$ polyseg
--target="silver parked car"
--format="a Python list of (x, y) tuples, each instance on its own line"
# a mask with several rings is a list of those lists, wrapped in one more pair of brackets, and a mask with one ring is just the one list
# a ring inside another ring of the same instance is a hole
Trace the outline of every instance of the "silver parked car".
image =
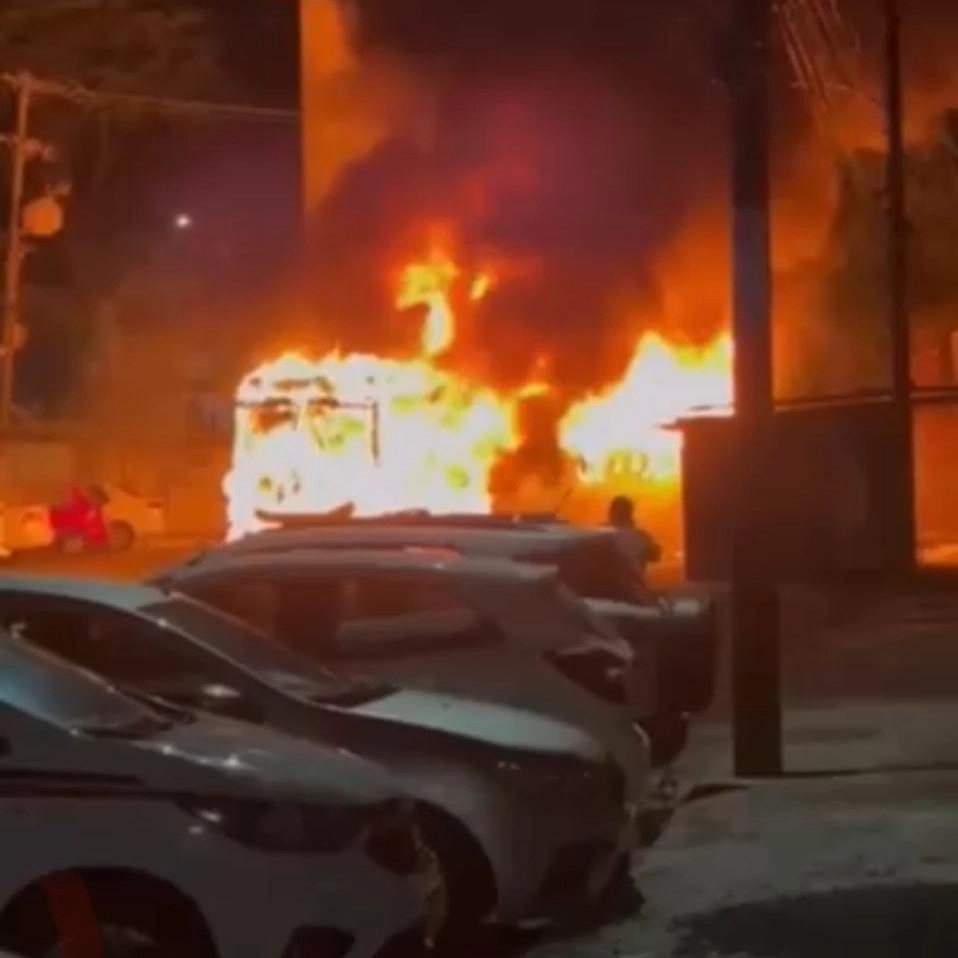
[(450, 898), (442, 933), (453, 939), (491, 916), (508, 923), (542, 923), (581, 909), (619, 888), (619, 880), (628, 875), (634, 834), (623, 772), (599, 744), (579, 729), (529, 711), (344, 678), (271, 641), (239, 621), (181, 595), (151, 587), (76, 580), (0, 579), (0, 615), (27, 639), (140, 694), (194, 710), (217, 713), (268, 726), (371, 759), (385, 767), (417, 802), (417, 820), (428, 847), (435, 850)]
[(586, 600), (592, 610), (615, 626), (636, 653), (636, 670), (645, 673), (639, 719), (651, 742), (653, 766), (668, 766), (685, 747), (691, 717), (707, 710), (713, 698), (720, 630), (715, 604), (708, 596), (693, 594), (660, 594), (654, 602), (637, 591), (632, 574), (609, 529), (582, 528), (547, 517), (515, 518), (488, 516), (407, 513), (372, 518), (282, 517), (283, 526), (218, 547), (237, 555), (308, 548), (409, 550), (519, 561), (555, 567), (563, 584)]

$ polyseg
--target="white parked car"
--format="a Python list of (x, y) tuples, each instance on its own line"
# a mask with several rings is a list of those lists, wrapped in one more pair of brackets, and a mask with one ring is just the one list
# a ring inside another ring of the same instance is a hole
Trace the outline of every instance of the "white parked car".
[(183, 592), (252, 623), (285, 644), (324, 663), (367, 673), (396, 684), (496, 702), (540, 713), (584, 728), (610, 751), (626, 773), (629, 801), (640, 804), (649, 786), (648, 740), (634, 722), (630, 697), (631, 656), (623, 640), (609, 637), (583, 604), (560, 586), (552, 569), (508, 562), (405, 553), (315, 550), (250, 553), (214, 550), (158, 577), (160, 586)]
[(129, 936), (152, 943), (162, 958), (251, 958), (312, 953), (350, 958), (373, 958), (392, 942), (420, 933), (427, 918), (425, 887), (429, 869), (407, 806), (391, 778), (373, 763), (269, 730), (134, 700), (99, 679), (4, 633), (0, 646), (0, 945), (33, 958), (69, 951), (79, 938)]
[(98, 495), (103, 503), (103, 512), (114, 539), (120, 534), (129, 536), (129, 545), (135, 541), (159, 537), (167, 533), (167, 518), (165, 505), (161, 499), (148, 497), (112, 483), (97, 483), (90, 487), (92, 492)]
[(24, 505), (11, 502), (0, 505), (0, 548), (5, 555), (49, 547), (53, 544), (54, 536), (48, 507), (43, 504)]
[(289, 526), (259, 533), (220, 547), (235, 554), (305, 548), (414, 550), (529, 562), (556, 567), (562, 582), (587, 601), (591, 609), (614, 625), (636, 653), (636, 669), (648, 676), (640, 720), (651, 741), (654, 766), (670, 764), (685, 746), (690, 718), (707, 710), (713, 698), (720, 631), (715, 604), (709, 598), (695, 595), (661, 595), (654, 604), (636, 592), (632, 574), (609, 529), (585, 529), (551, 519), (521, 520), (489, 516), (428, 515), (414, 513), (366, 519), (285, 518)]
[(437, 853), (449, 898), (447, 938), (470, 932), (487, 917), (512, 924), (549, 922), (593, 903), (628, 875), (635, 833), (622, 770), (592, 738), (574, 727), (515, 708), (346, 679), (267, 639), (241, 622), (185, 597), (145, 586), (37, 578), (0, 579), (0, 616), (28, 640), (100, 674), (122, 687), (194, 709), (227, 714), (358, 753), (384, 766), (417, 802), (417, 820), (428, 846)]

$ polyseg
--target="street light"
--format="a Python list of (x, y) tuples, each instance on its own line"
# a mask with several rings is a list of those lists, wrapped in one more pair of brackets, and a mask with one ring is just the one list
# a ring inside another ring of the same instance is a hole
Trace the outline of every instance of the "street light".
[(194, 226), (194, 221), (191, 215), (187, 213), (179, 213), (174, 220), (174, 225), (177, 230), (185, 231), (190, 229)]

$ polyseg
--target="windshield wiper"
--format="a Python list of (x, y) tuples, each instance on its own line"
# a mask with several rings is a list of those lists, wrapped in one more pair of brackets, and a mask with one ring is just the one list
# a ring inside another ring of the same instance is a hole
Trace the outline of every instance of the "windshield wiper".
[(125, 688), (122, 690), (126, 696), (140, 702), (158, 715), (157, 722), (165, 721), (170, 728), (173, 724), (182, 725), (193, 724), (197, 719), (193, 712), (155, 694), (146, 693), (139, 689)]
[(337, 692), (332, 691), (324, 694), (312, 694), (308, 696), (309, 700), (315, 704), (336, 706), (346, 708), (356, 707), (387, 696), (395, 691), (394, 687), (383, 684), (372, 684), (354, 685)]
[(79, 726), (79, 730), (85, 735), (95, 738), (129, 740), (143, 739), (170, 730), (174, 723), (155, 717), (145, 716), (134, 720), (102, 724), (86, 724)]

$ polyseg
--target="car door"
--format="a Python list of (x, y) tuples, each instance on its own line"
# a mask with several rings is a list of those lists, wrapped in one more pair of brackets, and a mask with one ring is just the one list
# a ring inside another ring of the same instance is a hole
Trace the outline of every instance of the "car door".
[(0, 602), (0, 623), (33, 645), (100, 676), (121, 688), (160, 698), (190, 708), (212, 711), (240, 719), (260, 721), (262, 711), (240, 685), (233, 671), (224, 663), (200, 649), (176, 631), (163, 628), (140, 616), (81, 600), (23, 594), (6, 594)]

